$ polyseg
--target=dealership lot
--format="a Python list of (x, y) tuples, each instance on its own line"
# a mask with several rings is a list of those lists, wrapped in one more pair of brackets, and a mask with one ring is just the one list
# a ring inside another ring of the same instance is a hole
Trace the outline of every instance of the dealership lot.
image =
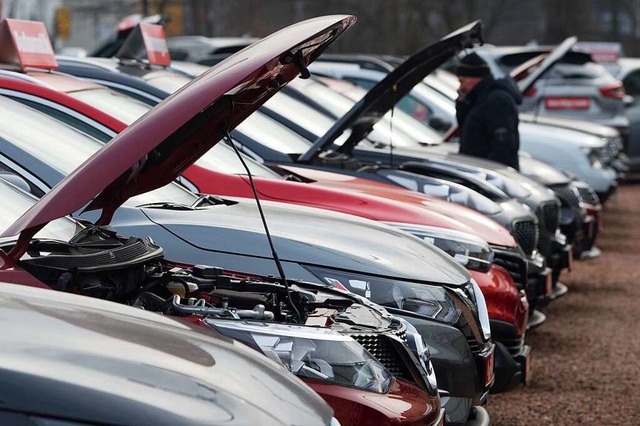
[(584, 262), (562, 278), (570, 290), (566, 297), (552, 305), (548, 310), (549, 320), (545, 326), (528, 334), (529, 343), (537, 349), (533, 361), (534, 377), (527, 387), (505, 394), (492, 396), (489, 407), (494, 425), (530, 425), (530, 419), (538, 419), (540, 424), (637, 424), (640, 396), (637, 390), (637, 378), (640, 373), (640, 365), (635, 360), (640, 347), (640, 331), (637, 326), (637, 302), (640, 292), (637, 284), (640, 277), (640, 271), (637, 266), (640, 243), (640, 230), (635, 226), (640, 212), (640, 185), (637, 181), (621, 187), (617, 196), (605, 210), (605, 221), (598, 245), (603, 251), (599, 258)]

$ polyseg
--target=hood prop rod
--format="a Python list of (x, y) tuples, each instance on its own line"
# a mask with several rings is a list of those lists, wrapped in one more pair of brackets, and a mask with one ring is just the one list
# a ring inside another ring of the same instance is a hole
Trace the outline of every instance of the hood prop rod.
[[(286, 291), (288, 301), (290, 306), (295, 313), (298, 323), (302, 324), (303, 322), (302, 317), (291, 297), (291, 293), (287, 279), (282, 265), (275, 248), (261, 205), (260, 201), (251, 172), (241, 154), (233, 141), (228, 129), (229, 120), (226, 121), (224, 131), (225, 135), (224, 137), (231, 146), (242, 164), (248, 176), (252, 190), (258, 209), (271, 251), (273, 259), (275, 263)], [(231, 99), (230, 118), (233, 113), (234, 105), (233, 99)]]

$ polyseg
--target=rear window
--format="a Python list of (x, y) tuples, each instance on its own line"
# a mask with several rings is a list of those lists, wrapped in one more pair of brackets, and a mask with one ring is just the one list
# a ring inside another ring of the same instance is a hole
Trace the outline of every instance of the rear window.
[(591, 62), (583, 64), (574, 64), (560, 63), (553, 67), (544, 78), (578, 79), (594, 79), (608, 74), (608, 71), (602, 65)]
[[(576, 52), (570, 51), (555, 65), (549, 71), (543, 78), (586, 79), (593, 79), (607, 74), (608, 72), (603, 66), (592, 61), (590, 55), (582, 52)], [(541, 51), (531, 51), (506, 55), (498, 59), (497, 63), (503, 72), (508, 73), (519, 65), (541, 54), (547, 52)]]

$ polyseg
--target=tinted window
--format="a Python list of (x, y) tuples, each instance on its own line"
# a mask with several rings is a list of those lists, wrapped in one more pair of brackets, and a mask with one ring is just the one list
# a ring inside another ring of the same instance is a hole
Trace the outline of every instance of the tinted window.
[[(221, 141), (196, 161), (196, 164), (205, 168), (223, 173), (245, 175), (246, 171), (233, 149)], [(279, 179), (280, 175), (256, 162), (252, 159), (241, 153), (245, 162), (253, 176), (268, 178), (274, 178)]]
[(31, 107), (70, 126), (87, 134), (105, 143), (109, 141), (113, 137), (99, 130), (85, 122), (68, 114), (63, 111), (57, 109), (34, 101), (8, 95), (8, 97), (30, 107)]
[(300, 154), (306, 152), (310, 146), (309, 142), (293, 131), (281, 124), (265, 115), (258, 110), (252, 114), (236, 128), (236, 131), (274, 150), (289, 154)]
[(85, 134), (42, 113), (6, 98), (0, 98), (0, 135), (31, 155), (55, 168), (65, 175), (69, 174), (93, 154), (101, 148), (101, 143)]

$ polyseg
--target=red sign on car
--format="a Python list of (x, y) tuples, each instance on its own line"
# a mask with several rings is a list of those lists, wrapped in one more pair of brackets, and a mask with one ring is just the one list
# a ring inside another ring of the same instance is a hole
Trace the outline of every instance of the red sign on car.
[(42, 22), (29, 21), (12, 19), (4, 19), (0, 25), (0, 57), (2, 62), (9, 63), (19, 62), (20, 68), (33, 67), (53, 69), (59, 67), (46, 29)]
[(170, 56), (163, 27), (161, 25), (157, 25), (145, 23), (139, 23), (149, 63), (164, 66), (169, 66), (171, 62)]
[(546, 97), (545, 102), (546, 109), (589, 109), (590, 105), (590, 98), (586, 97)]

